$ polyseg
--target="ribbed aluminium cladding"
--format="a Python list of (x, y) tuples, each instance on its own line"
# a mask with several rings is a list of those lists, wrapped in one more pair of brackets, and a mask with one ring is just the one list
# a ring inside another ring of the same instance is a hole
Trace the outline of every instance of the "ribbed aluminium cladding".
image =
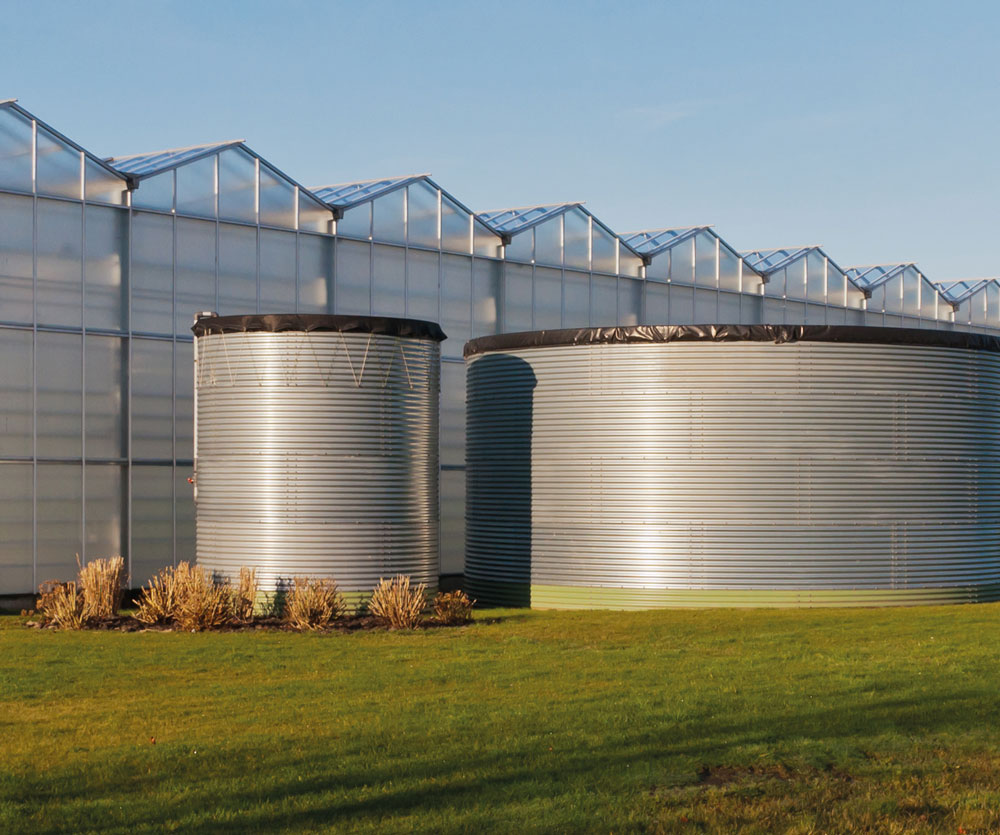
[(202, 320), (196, 326), (196, 489), (197, 561), (209, 570), (234, 579), (242, 566), (256, 567), (265, 588), (298, 576), (333, 577), (344, 592), (369, 593), (380, 578), (402, 573), (434, 587), (438, 576), (438, 445), (439, 345), (432, 326), (419, 329), (384, 326), (394, 320), (302, 316), (290, 317), (230, 317)]
[(467, 347), (467, 584), (480, 601), (548, 607), (879, 605), (992, 600), (1000, 596), (1000, 360), (996, 340), (895, 329), (789, 328), (770, 334), (763, 328), (644, 329), (575, 332), (563, 343), (547, 334), (487, 338)]

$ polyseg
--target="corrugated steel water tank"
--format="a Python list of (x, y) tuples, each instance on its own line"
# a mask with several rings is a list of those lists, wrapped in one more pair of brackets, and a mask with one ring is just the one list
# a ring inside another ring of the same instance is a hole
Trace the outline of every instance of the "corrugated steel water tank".
[(434, 587), (438, 578), (438, 428), (440, 327), (429, 322), (385, 318), (315, 315), (199, 317), (194, 326), (196, 399), (195, 458), (197, 561), (208, 570), (235, 579), (241, 566), (256, 567), (263, 586), (272, 588), (295, 576), (333, 577), (345, 593), (369, 593), (380, 578), (402, 573)]
[(592, 328), (483, 337), (467, 344), (467, 587), (483, 602), (550, 607), (773, 606), (882, 605), (994, 600), (1000, 593), (1000, 339), (976, 334), (890, 328), (761, 325)]

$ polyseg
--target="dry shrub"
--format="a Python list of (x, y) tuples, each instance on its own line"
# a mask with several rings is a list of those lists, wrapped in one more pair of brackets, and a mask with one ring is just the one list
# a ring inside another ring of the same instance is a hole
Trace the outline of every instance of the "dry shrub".
[(84, 598), (88, 619), (99, 620), (111, 619), (117, 615), (121, 606), (127, 574), (123, 557), (117, 556), (107, 559), (95, 559), (80, 567), (79, 574), (79, 586)]
[(233, 592), (233, 621), (244, 624), (252, 621), (257, 600), (258, 584), (256, 569), (241, 567), (238, 586)]
[(200, 567), (181, 562), (175, 570), (174, 575), (176, 586), (176, 607), (174, 619), (178, 626), (186, 630), (198, 631), (224, 625), (233, 620), (233, 593), (228, 583), (216, 583), (212, 577)]
[(140, 596), (136, 602), (137, 608), (135, 616), (140, 622), (151, 624), (164, 624), (173, 620), (177, 611), (177, 586), (176, 573), (174, 567), (166, 567), (149, 581), (148, 585), (142, 588)]
[(472, 622), (472, 609), (476, 601), (469, 598), (467, 594), (459, 589), (454, 591), (438, 593), (434, 599), (433, 606), (436, 619), (441, 623), (447, 625), (458, 625)]
[(399, 575), (390, 580), (381, 578), (373, 593), (368, 605), (369, 611), (378, 621), (395, 629), (415, 629), (419, 624), (421, 615), (427, 604), (425, 583), (412, 588), (409, 576)]
[(90, 617), (84, 595), (75, 582), (62, 583), (58, 581), (47, 581), (39, 586), (40, 596), (37, 601), (36, 608), (45, 623), (68, 629), (82, 629), (89, 623)]
[(286, 593), (283, 617), (286, 623), (299, 631), (321, 629), (330, 625), (344, 613), (345, 607), (344, 601), (335, 581), (331, 579), (314, 579), (295, 577)]

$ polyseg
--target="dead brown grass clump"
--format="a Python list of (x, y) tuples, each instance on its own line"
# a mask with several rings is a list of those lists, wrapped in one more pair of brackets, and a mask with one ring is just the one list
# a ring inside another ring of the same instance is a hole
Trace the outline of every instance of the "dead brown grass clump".
[(238, 623), (245, 624), (251, 622), (253, 618), (258, 594), (258, 580), (255, 568), (241, 567), (238, 586), (233, 591), (233, 599), (232, 603), (233, 613), (233, 620)]
[(369, 611), (381, 623), (395, 629), (413, 629), (419, 626), (421, 615), (427, 604), (425, 583), (412, 588), (409, 576), (399, 575), (389, 580), (381, 578), (368, 604)]
[(435, 617), (439, 623), (446, 625), (458, 625), (472, 622), (472, 609), (476, 601), (469, 598), (467, 594), (459, 589), (454, 591), (438, 593), (433, 602)]
[(140, 622), (152, 625), (168, 623), (174, 619), (177, 609), (177, 588), (176, 573), (174, 567), (168, 567), (163, 569), (149, 581), (148, 585), (142, 588), (141, 593), (136, 602), (137, 608), (135, 616)]
[(57, 581), (47, 581), (39, 586), (40, 595), (35, 606), (44, 623), (67, 629), (82, 629), (90, 620), (84, 595), (75, 582), (62, 583)]
[(218, 583), (202, 568), (181, 561), (174, 572), (176, 587), (176, 607), (174, 619), (178, 626), (186, 630), (200, 631), (206, 629), (225, 625), (233, 620), (233, 592), (228, 583)]
[(283, 616), (284, 621), (293, 628), (301, 631), (321, 629), (330, 625), (345, 612), (345, 604), (335, 581), (331, 579), (314, 579), (295, 577), (286, 595)]
[(107, 559), (95, 559), (80, 567), (78, 580), (85, 602), (85, 609), (89, 619), (106, 620), (117, 616), (121, 605), (127, 578), (124, 560), (120, 555)]

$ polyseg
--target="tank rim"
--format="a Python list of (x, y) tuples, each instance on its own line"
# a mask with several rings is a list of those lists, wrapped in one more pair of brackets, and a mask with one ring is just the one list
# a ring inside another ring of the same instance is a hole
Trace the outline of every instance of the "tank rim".
[(800, 342), (816, 342), (940, 347), (995, 352), (1000, 353), (1000, 338), (988, 334), (927, 329), (853, 325), (767, 325), (701, 324), (697, 325), (643, 325), (576, 328), (530, 331), (483, 336), (469, 341), (464, 345), (464, 356), (468, 358), (483, 353), (531, 348), (609, 344), (661, 344), (673, 342), (768, 342), (779, 345)]
[(235, 333), (260, 332), (280, 333), (291, 332), (322, 332), (365, 333), (415, 339), (428, 339), (440, 342), (448, 338), (436, 322), (415, 319), (371, 316), (292, 313), (232, 315), (225, 316), (211, 315), (199, 315), (191, 329), (196, 337)]

